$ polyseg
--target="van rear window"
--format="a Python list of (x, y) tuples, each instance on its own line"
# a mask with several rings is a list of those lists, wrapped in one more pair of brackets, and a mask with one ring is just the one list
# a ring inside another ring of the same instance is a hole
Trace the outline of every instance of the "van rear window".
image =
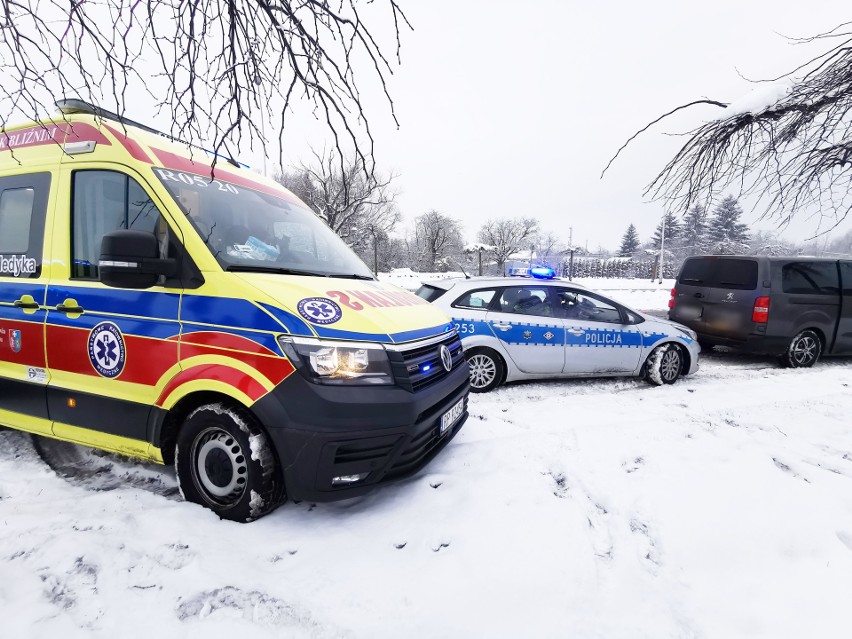
[(757, 286), (758, 274), (758, 265), (755, 260), (734, 258), (698, 258), (687, 260), (682, 267), (678, 282), (687, 285), (738, 290), (755, 290)]

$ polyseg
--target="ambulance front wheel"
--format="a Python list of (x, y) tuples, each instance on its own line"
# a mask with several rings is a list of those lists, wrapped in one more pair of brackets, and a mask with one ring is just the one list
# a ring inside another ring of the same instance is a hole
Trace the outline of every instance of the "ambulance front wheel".
[(222, 518), (240, 522), (252, 521), (272, 511), (283, 499), (283, 484), (274, 454), (263, 431), (249, 412), (241, 407), (222, 403), (202, 405), (190, 413), (179, 432), (175, 452), (175, 464), (180, 490), (186, 500), (208, 507)]
[(499, 386), (502, 382), (505, 370), (505, 366), (501, 357), (494, 351), (488, 348), (475, 348), (465, 352), (470, 372), (471, 392), (488, 392)]

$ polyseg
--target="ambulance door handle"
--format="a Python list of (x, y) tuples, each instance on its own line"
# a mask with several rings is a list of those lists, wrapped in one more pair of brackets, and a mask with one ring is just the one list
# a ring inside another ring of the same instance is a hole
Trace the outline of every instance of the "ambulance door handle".
[(511, 324), (497, 323), (496, 322), (491, 324), (493, 327), (503, 331), (506, 331), (511, 329)]
[(35, 310), (41, 307), (39, 304), (33, 300), (17, 299), (19, 300), (14, 301), (13, 305), (18, 308), (28, 310)]
[(83, 308), (77, 305), (67, 305), (63, 303), (56, 306), (56, 310), (60, 312), (71, 314), (81, 314), (85, 311)]
[(573, 335), (578, 336), (585, 334), (585, 331), (581, 329), (574, 328), (570, 328), (566, 330)]

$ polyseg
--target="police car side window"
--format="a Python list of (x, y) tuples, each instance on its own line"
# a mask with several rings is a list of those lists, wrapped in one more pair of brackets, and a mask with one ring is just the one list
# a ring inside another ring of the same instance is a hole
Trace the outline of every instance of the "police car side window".
[(547, 288), (530, 286), (520, 287), (515, 286), (504, 289), (499, 300), (499, 308), (500, 312), (547, 317), (554, 316), (552, 293)]
[(36, 277), (40, 274), (47, 198), (49, 193), (50, 173), (34, 173), (0, 178), (0, 276), (5, 277), (27, 278)]
[(622, 323), (621, 315), (618, 309), (612, 305), (600, 299), (579, 291), (563, 290), (559, 294), (560, 301), (559, 316), (568, 319), (613, 323)]
[(121, 229), (133, 229), (154, 233), (160, 238), (162, 247), (166, 245), (167, 228), (157, 207), (136, 180), (122, 173), (103, 170), (81, 170), (73, 173), (72, 230), (72, 278), (97, 279), (101, 242), (105, 233)]
[(496, 293), (496, 289), (483, 290), (471, 291), (463, 295), (452, 304), (453, 307), (487, 311)]

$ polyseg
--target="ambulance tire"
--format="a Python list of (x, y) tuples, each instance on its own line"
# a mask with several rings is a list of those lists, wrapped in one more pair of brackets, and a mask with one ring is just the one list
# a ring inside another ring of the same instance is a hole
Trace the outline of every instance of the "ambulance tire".
[(674, 384), (683, 371), (685, 361), (683, 351), (677, 344), (667, 343), (656, 347), (647, 358), (644, 368), (644, 377), (647, 382), (656, 386), (667, 384)]
[(276, 460), (266, 435), (249, 412), (242, 407), (223, 403), (202, 405), (190, 413), (179, 432), (175, 452), (175, 465), (179, 486), (184, 499), (204, 506), (212, 510), (223, 519), (246, 523), (259, 518), (275, 509), (284, 499), (283, 483)]
[(491, 349), (479, 347), (464, 352), (470, 369), (470, 387), (472, 392), (481, 393), (491, 391), (502, 383), (505, 375), (505, 365), (500, 355)]

